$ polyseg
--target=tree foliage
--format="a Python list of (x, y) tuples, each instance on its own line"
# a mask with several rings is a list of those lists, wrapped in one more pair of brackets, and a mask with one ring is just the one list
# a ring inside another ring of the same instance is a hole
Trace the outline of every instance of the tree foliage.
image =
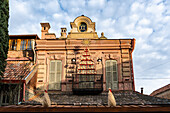
[(8, 28), (9, 11), (9, 1), (7, 0), (0, 0), (0, 78), (3, 77), (3, 72), (5, 71), (6, 63), (7, 56), (8, 52), (8, 47), (9, 49), (8, 45), (9, 41)]

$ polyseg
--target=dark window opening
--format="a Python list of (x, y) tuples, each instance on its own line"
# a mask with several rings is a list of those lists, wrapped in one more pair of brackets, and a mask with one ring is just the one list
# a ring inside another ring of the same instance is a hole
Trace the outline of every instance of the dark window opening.
[(80, 26), (79, 25), (79, 29), (81, 32), (85, 32), (87, 29), (87, 24), (83, 22), (82, 22)]
[(17, 40), (12, 40), (11, 50), (16, 50), (17, 46)]

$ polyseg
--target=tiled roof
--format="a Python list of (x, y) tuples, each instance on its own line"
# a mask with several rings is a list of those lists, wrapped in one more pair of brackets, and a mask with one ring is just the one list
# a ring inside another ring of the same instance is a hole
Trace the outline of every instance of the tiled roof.
[(153, 96), (157, 96), (156, 95), (166, 91), (169, 90), (170, 90), (170, 84), (169, 84), (167, 85), (166, 85), (154, 91), (149, 95)]
[(31, 62), (29, 63), (18, 63), (20, 62), (16, 63), (11, 63), (7, 62), (7, 65), (5, 69), (4, 75), (2, 79), (3, 80), (12, 80), (10, 81), (19, 80), (24, 80), (29, 73), (31, 72), (32, 66), (33, 66)]
[(119, 105), (115, 107), (103, 106), (105, 105), (96, 106), (92, 105), (94, 106), (82, 105), (78, 106), (64, 105), (53, 105), (50, 107), (44, 107), (40, 105), (11, 105), (9, 106), (4, 106), (0, 107), (0, 112), (156, 112), (154, 111), (159, 112), (161, 111), (166, 112), (170, 111), (170, 106), (151, 105)]
[[(77, 104), (86, 105), (107, 105), (108, 98), (108, 94), (107, 92), (103, 92), (99, 94), (95, 95), (75, 95), (71, 93), (66, 92), (62, 92), (58, 93), (57, 92), (51, 93), (49, 91), (49, 95), (52, 103), (56, 103), (60, 105), (73, 105)], [(160, 104), (158, 105), (165, 104), (169, 104), (170, 106), (170, 99), (164, 99), (157, 97), (150, 96), (148, 95), (144, 95), (140, 93), (132, 91), (114, 91), (113, 93), (115, 97), (118, 106), (119, 105), (151, 105)], [(41, 104), (34, 101), (29, 101), (22, 104), (30, 104), (34, 105), (37, 104)]]

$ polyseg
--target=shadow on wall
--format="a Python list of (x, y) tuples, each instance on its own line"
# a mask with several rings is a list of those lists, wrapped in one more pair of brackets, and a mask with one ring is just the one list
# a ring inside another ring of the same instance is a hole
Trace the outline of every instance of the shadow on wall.
[(34, 58), (34, 55), (32, 50), (23, 50), (23, 57), (30, 57)]

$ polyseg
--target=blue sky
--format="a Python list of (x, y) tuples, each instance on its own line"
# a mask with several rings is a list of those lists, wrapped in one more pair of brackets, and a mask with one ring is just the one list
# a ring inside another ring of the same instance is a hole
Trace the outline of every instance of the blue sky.
[(56, 38), (60, 36), (60, 27), (66, 27), (68, 32), (70, 31), (70, 22), (73, 22), (75, 18), (83, 14), (84, 15), (89, 17), (94, 22), (96, 22), (96, 30), (99, 37), (102, 31), (108, 39), (112, 39), (135, 38), (136, 40), (135, 51), (134, 49), (133, 55), (134, 71), (136, 91), (140, 91), (140, 87), (144, 87), (144, 94), (149, 94), (153, 91), (161, 87), (170, 83), (170, 19), (170, 0), (9, 0), (10, 9), (9, 30), (9, 35), (20, 34), (38, 34), (39, 37), (41, 37), (41, 29), (40, 22), (49, 22), (51, 26), (50, 32), (56, 34)]

